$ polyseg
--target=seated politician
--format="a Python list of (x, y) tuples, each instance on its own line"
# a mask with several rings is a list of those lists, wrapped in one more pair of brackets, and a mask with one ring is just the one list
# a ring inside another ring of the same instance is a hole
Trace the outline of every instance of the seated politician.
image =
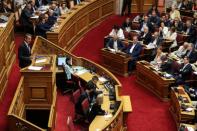
[(179, 49), (171, 53), (170, 55), (174, 55), (180, 58), (186, 54), (189, 43), (188, 42), (184, 42), (184, 44), (183, 45), (179, 47)]
[(18, 54), (19, 64), (20, 68), (23, 68), (29, 66), (31, 63), (31, 50), (30, 45), (32, 40), (32, 36), (30, 34), (26, 34), (25, 37), (24, 41), (23, 42), (19, 47), (18, 50)]
[(114, 25), (114, 26), (110, 33), (109, 32), (109, 36), (113, 38), (113, 37), (117, 36), (120, 40), (125, 39), (124, 33), (122, 29), (122, 27), (121, 29), (118, 25)]
[(161, 47), (157, 48), (157, 50), (156, 55), (153, 61), (151, 61), (151, 64), (155, 65), (159, 65), (160, 67), (161, 62), (161, 58), (166, 54), (162, 52), (162, 47)]
[(188, 35), (187, 42), (192, 43), (194, 43), (196, 39), (197, 35), (195, 27), (193, 26), (191, 20), (187, 20), (186, 23), (186, 24), (183, 29), (184, 34)]
[(133, 43), (131, 44), (130, 42), (126, 50), (127, 51), (125, 52), (131, 56), (131, 59), (128, 63), (128, 71), (130, 72), (134, 70), (135, 69), (136, 61), (138, 60), (142, 50), (142, 46), (138, 40), (138, 38), (139, 37), (135, 36), (133, 38)]
[(144, 32), (141, 33), (139, 37), (139, 40), (144, 42), (143, 43), (143, 44), (147, 45), (151, 42), (152, 38), (152, 36), (151, 32), (150, 32), (148, 27), (146, 25), (144, 28)]
[(125, 21), (124, 21), (122, 25), (122, 29), (126, 32), (130, 32), (131, 30), (131, 25), (132, 25), (131, 21), (129, 17), (127, 17)]
[(104, 111), (101, 107), (102, 102), (103, 104), (103, 94), (99, 94), (96, 99), (96, 103), (95, 101), (91, 106), (89, 110), (88, 118), (89, 122), (92, 122), (94, 118), (98, 115), (105, 115), (106, 114), (105, 109)]
[(157, 15), (155, 11), (153, 11), (151, 16), (150, 16), (149, 20), (153, 26), (154, 26), (158, 27), (160, 24), (160, 19)]
[(193, 71), (191, 64), (189, 62), (189, 57), (186, 56), (185, 58), (184, 56), (183, 63), (180, 70), (179, 71), (178, 75), (175, 76), (177, 86), (178, 85), (186, 84), (185, 83), (185, 81), (190, 79), (192, 71)]
[(39, 16), (39, 21), (37, 25), (36, 24), (36, 28), (35, 31), (36, 35), (41, 36), (45, 38), (46, 38), (46, 32), (50, 30), (51, 27), (48, 23), (47, 25), (46, 19), (44, 14), (43, 14)]
[(171, 27), (168, 32), (164, 38), (165, 39), (173, 42), (171, 46), (169, 47), (172, 48), (173, 48), (177, 46), (177, 42), (176, 37), (177, 39), (177, 32), (176, 32), (174, 27)]
[(174, 27), (177, 32), (182, 32), (183, 30), (183, 24), (181, 20), (177, 17), (176, 17), (174, 21), (171, 23), (171, 27)]
[(72, 58), (71, 57), (67, 57), (65, 61), (65, 64), (62, 65), (65, 72), (66, 80), (65, 85), (66, 83), (65, 87), (64, 85), (63, 94), (65, 94), (71, 91), (74, 91), (76, 88), (76, 84), (72, 77), (74, 76), (75, 72), (73, 68), (72, 67)]
[(144, 32), (144, 27), (148, 27), (150, 31), (150, 32), (154, 32), (154, 28), (150, 21), (149, 22), (149, 17), (145, 15), (144, 18), (144, 19), (145, 20), (141, 21), (139, 29), (141, 32)]
[(84, 112), (82, 106), (82, 102), (87, 98), (90, 104), (92, 102), (92, 98), (90, 94), (93, 92), (93, 89), (90, 90), (86, 89), (79, 97), (75, 105), (75, 114), (76, 112), (74, 122), (78, 122), (79, 121), (81, 117), (78, 116), (80, 116), (84, 117), (87, 121), (89, 119), (87, 118), (88, 112)]
[(161, 58), (160, 71), (168, 73), (168, 74), (172, 74), (173, 73), (172, 70), (172, 65), (173, 61), (172, 60), (167, 58), (167, 55), (163, 55)]
[(106, 48), (110, 49), (114, 49), (116, 52), (122, 51), (124, 47), (124, 46), (121, 40), (119, 40), (117, 36), (115, 36), (107, 42), (106, 47)]
[(168, 32), (168, 27), (164, 25), (166, 24), (162, 21), (160, 24), (159, 31), (159, 35), (161, 38), (165, 38)]
[(97, 91), (97, 89), (99, 89), (97, 86), (97, 84), (99, 80), (97, 76), (93, 76), (91, 80), (87, 82), (86, 89), (90, 90), (93, 89), (93, 93), (92, 91), (91, 94), (90, 94), (93, 100), (94, 99), (98, 96), (96, 95), (103, 93), (101, 91)]
[(147, 48), (156, 48), (161, 45), (161, 44), (163, 41), (164, 40), (159, 37), (159, 32), (154, 32), (153, 36), (150, 43), (147, 45)]
[(185, 55), (183, 57), (187, 56), (190, 60), (190, 63), (194, 63), (197, 59), (197, 53), (195, 49), (194, 50), (194, 46), (191, 42), (188, 46), (187, 51)]

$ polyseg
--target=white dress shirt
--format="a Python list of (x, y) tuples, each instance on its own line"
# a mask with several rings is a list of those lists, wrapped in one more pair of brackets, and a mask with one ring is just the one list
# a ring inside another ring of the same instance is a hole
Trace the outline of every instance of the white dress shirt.
[(119, 39), (125, 39), (125, 37), (122, 29), (120, 28), (117, 33), (116, 33), (114, 29), (113, 28), (109, 35), (110, 36), (114, 37), (112, 36), (118, 36)]
[(176, 42), (177, 34), (176, 32), (172, 33), (169, 31), (168, 32), (165, 38), (173, 41), (173, 44), (169, 47), (172, 48), (177, 46), (177, 40)]
[(133, 44), (129, 52), (130, 53), (132, 53), (136, 45), (136, 43), (133, 43)]

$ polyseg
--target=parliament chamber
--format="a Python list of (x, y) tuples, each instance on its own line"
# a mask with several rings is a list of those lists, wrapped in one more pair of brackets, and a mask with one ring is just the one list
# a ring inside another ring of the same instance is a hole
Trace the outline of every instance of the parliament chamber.
[(19, 131), (92, 131), (102, 131), (151, 130), (172, 131), (176, 130), (181, 131), (189, 130), (193, 131), (197, 130), (196, 124), (197, 120), (196, 112), (197, 108), (197, 0), (85, 0), (30, 0), (26, 1), (22, 0), (3, 0), (0, 4), (0, 73), (0, 116), (2, 115), (0, 122), (0, 130)]

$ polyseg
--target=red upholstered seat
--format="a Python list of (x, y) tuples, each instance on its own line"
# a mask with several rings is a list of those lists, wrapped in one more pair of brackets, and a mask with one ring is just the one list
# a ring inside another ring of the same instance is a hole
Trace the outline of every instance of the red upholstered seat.
[(80, 89), (78, 89), (74, 92), (73, 93), (73, 102), (76, 104), (81, 94), (81, 93)]
[(88, 114), (87, 113), (89, 109), (89, 102), (87, 98), (85, 99), (84, 99), (82, 103), (82, 107), (84, 114)]

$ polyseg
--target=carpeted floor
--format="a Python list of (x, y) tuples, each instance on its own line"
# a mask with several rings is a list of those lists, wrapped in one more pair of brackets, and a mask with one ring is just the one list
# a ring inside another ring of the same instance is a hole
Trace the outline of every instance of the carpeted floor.
[[(117, 77), (123, 85), (121, 92), (122, 95), (130, 95), (132, 103), (133, 111), (128, 117), (127, 124), (128, 122), (128, 130), (131, 131), (176, 131), (176, 126), (174, 121), (169, 111), (169, 102), (165, 103), (160, 101), (157, 97), (147, 90), (135, 83), (135, 77), (131, 76), (126, 78), (118, 76)], [(79, 43), (73, 52), (75, 54), (89, 59), (97, 63), (102, 64), (102, 61), (100, 55), (100, 50), (103, 46), (103, 40), (104, 36), (108, 34), (114, 24), (122, 25), (121, 24), (126, 17), (115, 16), (111, 16), (106, 20), (90, 31), (84, 37)], [(19, 70), (17, 61), (15, 65), (14, 65), (10, 75), (8, 85), (5, 96), (2, 103), (0, 103), (0, 131), (6, 131), (8, 127), (7, 123), (7, 119), (6, 115), (10, 104), (17, 86), (20, 78)], [(67, 116), (72, 115), (70, 116), (74, 117), (74, 106), (70, 100), (70, 96), (62, 96), (58, 91), (57, 109), (56, 131), (67, 131), (66, 122)], [(16, 42), (17, 48), (23, 39), (20, 35), (16, 35)], [(75, 127), (79, 130), (79, 125)]]

